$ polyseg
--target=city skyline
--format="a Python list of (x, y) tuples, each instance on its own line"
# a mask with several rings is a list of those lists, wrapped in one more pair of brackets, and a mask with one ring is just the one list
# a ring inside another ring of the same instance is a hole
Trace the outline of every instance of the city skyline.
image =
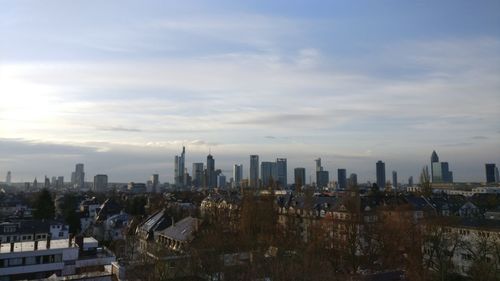
[(210, 148), (218, 166), (229, 179), (234, 164), (243, 164), (243, 177), (247, 179), (250, 167), (248, 155), (258, 154), (261, 162), (287, 158), (288, 182), (293, 182), (292, 172), (295, 167), (306, 167), (306, 178), (315, 177), (313, 160), (321, 156), (325, 168), (334, 179), (339, 168), (357, 174), (359, 183), (375, 179), (374, 163), (379, 160), (386, 162), (386, 171), (396, 170), (401, 183), (411, 175), (417, 180), (422, 166), (429, 165), (429, 152), (435, 150), (449, 163), (455, 181), (483, 181), (485, 163), (500, 163), (500, 96), (500, 20), (496, 11), (500, 10), (499, 1), (420, 1), (416, 3), (331, 1), (266, 2), (238, 3), (216, 0), (217, 5), (200, 1), (175, 2), (151, 1), (147, 5), (120, 1), (103, 3), (88, 1), (13, 2), (0, 0), (0, 38), (9, 44), (0, 44), (0, 175), (12, 171), (12, 181), (42, 180), (45, 175), (63, 175), (68, 180), (76, 163), (84, 163), (87, 182), (96, 174), (107, 174), (110, 181), (145, 181), (158, 172), (161, 182), (173, 182), (173, 158), (184, 144), (189, 151), (185, 165), (204, 161)]

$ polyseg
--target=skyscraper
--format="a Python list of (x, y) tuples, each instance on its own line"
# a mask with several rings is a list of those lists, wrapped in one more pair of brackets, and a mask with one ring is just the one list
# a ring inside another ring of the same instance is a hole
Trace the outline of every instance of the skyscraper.
[(217, 175), (217, 187), (220, 188), (225, 188), (226, 186), (226, 179), (225, 175), (224, 175), (221, 173)]
[(394, 190), (398, 191), (396, 190), (398, 190), (398, 184), (397, 173), (396, 171), (392, 171), (392, 183)]
[(500, 176), (498, 167), (495, 167), (495, 178), (497, 183), (499, 183), (500, 181)]
[(357, 174), (353, 173), (351, 173), (349, 177), (348, 184), (349, 188), (357, 187), (358, 183), (357, 182)]
[(11, 184), (11, 171), (8, 171), (6, 177), (6, 181), (5, 181), (7, 185)]
[(192, 175), (193, 179), (192, 182), (195, 187), (199, 187), (203, 186), (204, 168), (204, 163), (193, 163), (192, 166)]
[[(434, 183), (435, 172), (434, 171), (434, 166), (435, 168), (440, 170), (440, 164), (438, 168), (437, 164), (436, 167), (434, 163), (439, 163), (439, 158), (435, 150), (434, 149), (431, 155), (431, 179)], [(440, 171), (437, 173), (439, 176), (439, 177), (441, 176), (441, 172)]]
[(321, 158), (316, 158), (318, 159), (315, 159), (316, 172), (321, 171), (323, 171), (323, 168), (321, 164)]
[(413, 176), (410, 176), (408, 179), (408, 184), (411, 188), (413, 185)]
[(174, 171), (174, 181), (176, 186), (179, 187), (184, 186), (185, 182), (186, 182), (185, 175), (185, 147), (183, 146), (182, 152), (180, 156), (175, 156)]
[(276, 182), (277, 178), (277, 171), (276, 166), (277, 166), (275, 162), (262, 162), (261, 165), (261, 173), (262, 187), (265, 188), (272, 186)]
[(74, 184), (73, 182), (74, 187), (79, 188), (79, 189), (84, 188), (85, 183), (85, 179), (84, 164), (80, 163), (78, 164), (76, 164), (74, 175)]
[(207, 157), (207, 185), (209, 188), (213, 188), (216, 187), (217, 181), (216, 183), (217, 180), (215, 172), (215, 161), (212, 155), (210, 153)]
[(276, 182), (277, 180), (277, 185), (282, 188), (286, 188), (287, 186), (287, 159), (285, 158), (277, 158), (276, 161), (276, 171), (277, 175)]
[(151, 192), (154, 193), (158, 192), (159, 184), (159, 176), (158, 174), (154, 174), (151, 176), (151, 180), (152, 186)]
[(250, 176), (249, 174), (250, 187), (254, 188), (258, 188), (259, 178), (259, 156), (257, 155), (250, 155)]
[(298, 167), (300, 168), (295, 168), (294, 171), (295, 187), (297, 190), (302, 187), (305, 186), (306, 182), (306, 172), (305, 168)]
[(346, 169), (338, 169), (338, 188), (342, 190), (346, 190), (347, 188), (347, 180)]
[(94, 176), (93, 191), (96, 192), (104, 192), (107, 190), (108, 180), (108, 176), (103, 174), (99, 174)]
[(386, 181), (385, 163), (380, 160), (376, 163), (376, 175), (377, 179), (376, 181), (379, 188), (380, 189), (385, 189)]
[(317, 178), (316, 184), (317, 188), (321, 189), (327, 187), (328, 187), (329, 179), (329, 172), (321, 169), (321, 170), (316, 172), (316, 180)]
[(485, 164), (486, 179), (486, 183), (495, 183), (496, 181), (496, 174), (495, 176), (496, 170), (496, 164), (492, 163), (488, 163), (490, 164)]
[(243, 178), (243, 166), (241, 163), (240, 165), (236, 164), (233, 167), (233, 180), (234, 188), (238, 188), (241, 187), (241, 182)]

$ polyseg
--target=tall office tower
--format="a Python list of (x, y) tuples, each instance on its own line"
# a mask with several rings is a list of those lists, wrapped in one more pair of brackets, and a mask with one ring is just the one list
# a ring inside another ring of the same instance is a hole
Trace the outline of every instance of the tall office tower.
[(321, 158), (317, 158), (319, 159), (315, 159), (316, 172), (321, 171), (323, 171), (323, 168), (321, 164)]
[(179, 187), (184, 186), (186, 181), (185, 176), (185, 147), (183, 146), (182, 152), (180, 156), (175, 156), (174, 171), (174, 181), (176, 186)]
[(412, 187), (413, 185), (413, 176), (410, 176), (408, 179), (408, 186)]
[(36, 176), (33, 182), (33, 187), (35, 191), (38, 187), (38, 182)]
[(52, 187), (56, 187), (57, 183), (57, 178), (56, 176), (52, 176), (51, 179), (51, 185)]
[(261, 173), (262, 187), (265, 188), (272, 186), (276, 181), (277, 177), (276, 168), (276, 163), (274, 162), (261, 162)]
[(495, 178), (497, 183), (500, 183), (500, 178), (499, 171), (498, 167), (495, 167)]
[(277, 158), (276, 161), (276, 177), (277, 185), (282, 188), (287, 188), (287, 159), (285, 158)]
[(217, 175), (217, 187), (220, 188), (225, 188), (226, 186), (226, 176), (221, 173)]
[[(439, 163), (439, 158), (435, 150), (432, 152), (431, 159), (431, 179), (434, 183), (435, 172), (434, 171), (434, 167), (439, 170), (440, 170), (440, 164), (439, 167), (437, 165), (435, 166), (434, 163)], [(441, 175), (440, 171), (436, 171), (437, 173), (437, 175), (441, 176)]]
[(296, 190), (298, 190), (302, 187), (306, 185), (306, 172), (305, 168), (298, 167), (300, 168), (295, 168), (294, 171), (295, 186)]
[(328, 187), (329, 179), (329, 172), (327, 171), (321, 170), (316, 172), (316, 177), (317, 179), (316, 184), (317, 188), (323, 188)]
[(203, 186), (204, 168), (204, 163), (193, 163), (192, 166), (192, 183), (195, 187), (199, 187)]
[(243, 166), (241, 163), (240, 165), (236, 164), (233, 167), (233, 186), (234, 188), (238, 188), (241, 187), (241, 182), (243, 178)]
[(346, 190), (347, 188), (347, 180), (346, 169), (339, 169), (337, 170), (338, 174), (338, 188), (341, 190)]
[(397, 173), (396, 171), (392, 171), (392, 183), (394, 190), (398, 190), (398, 184)]
[(71, 174), (71, 186), (73, 187), (76, 183), (76, 173), (73, 171)]
[(44, 188), (50, 188), (50, 181), (49, 179), (45, 174), (44, 179)]
[(84, 188), (85, 186), (85, 179), (84, 164), (80, 163), (78, 165), (77, 163), (75, 169), (74, 182), (74, 186), (78, 188)]
[(103, 174), (99, 174), (94, 176), (93, 191), (96, 192), (105, 192), (107, 191), (108, 181), (108, 176)]
[(385, 163), (379, 160), (376, 164), (376, 175), (377, 179), (376, 181), (379, 188), (381, 190), (385, 189), (386, 181)]
[(159, 174), (153, 174), (151, 177), (152, 188), (151, 192), (153, 193), (157, 193), (159, 188)]
[(207, 185), (209, 188), (213, 188), (216, 187), (217, 180), (215, 172), (215, 161), (212, 155), (210, 153), (207, 157)]
[(453, 181), (453, 173), (449, 170), (449, 166), (448, 162), (441, 162), (441, 169), (442, 175), (441, 177), (443, 182), (446, 183), (452, 183)]
[(495, 176), (496, 170), (496, 164), (492, 163), (488, 163), (490, 164), (485, 164), (486, 179), (486, 183), (495, 183), (496, 181), (496, 174)]
[(249, 183), (251, 188), (259, 188), (259, 156), (257, 155), (250, 155), (250, 166)]
[(58, 176), (57, 179), (56, 188), (63, 188), (64, 186), (64, 177), (62, 176)]
[(349, 188), (353, 188), (357, 187), (358, 184), (357, 179), (357, 174), (353, 173), (351, 173), (349, 177), (348, 184)]
[(5, 181), (7, 185), (11, 184), (11, 171), (8, 171), (6, 177), (6, 181)]

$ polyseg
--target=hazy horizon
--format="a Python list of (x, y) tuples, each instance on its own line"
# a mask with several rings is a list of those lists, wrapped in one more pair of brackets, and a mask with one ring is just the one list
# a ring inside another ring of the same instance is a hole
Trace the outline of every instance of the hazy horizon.
[(403, 3), (399, 1), (257, 1), (238, 3), (234, 1), (146, 1), (0, 1), (0, 60), (0, 181), (12, 170), (12, 181), (30, 181), (48, 176), (64, 176), (67, 182), (76, 163), (84, 163), (87, 182), (96, 174), (108, 174), (110, 182), (147, 181), (152, 173), (159, 173), (161, 182), (173, 182), (174, 158), (186, 144), (186, 166), (191, 174), (192, 162), (205, 162), (210, 148), (218, 167), (230, 178), (233, 164), (244, 164), (244, 177), (248, 177), (249, 154), (258, 154), (261, 161), (288, 158), (288, 177), (291, 182), (294, 167), (306, 167), (308, 179), (314, 168), (314, 159), (320, 157), (331, 179), (337, 179), (337, 168), (347, 168), (347, 174), (357, 173), (360, 183), (375, 179), (375, 162), (380, 159), (386, 163), (387, 180), (395, 169), (402, 184), (411, 175), (416, 183), (422, 166), (429, 164), (432, 151), (436, 149), (441, 161), (449, 162), (455, 181), (485, 181), (484, 163), (500, 163), (500, 1), (423, 1)]

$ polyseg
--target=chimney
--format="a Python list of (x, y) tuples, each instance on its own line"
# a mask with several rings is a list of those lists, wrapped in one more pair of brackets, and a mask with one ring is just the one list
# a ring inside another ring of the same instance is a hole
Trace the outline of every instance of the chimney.
[(34, 242), (34, 249), (35, 251), (38, 250), (38, 242), (36, 239)]
[(46, 249), (50, 249), (51, 239), (51, 234), (48, 234), (47, 236), (46, 245)]
[(13, 242), (11, 242), (10, 245), (10, 252), (14, 252), (14, 247), (15, 243)]

